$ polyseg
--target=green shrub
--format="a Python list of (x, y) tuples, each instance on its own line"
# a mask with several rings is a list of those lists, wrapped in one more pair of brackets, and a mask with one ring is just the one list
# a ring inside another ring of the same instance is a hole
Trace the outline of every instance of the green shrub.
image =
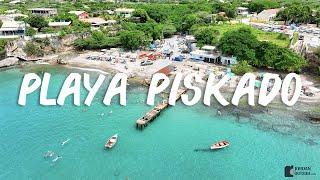
[(7, 41), (5, 40), (0, 39), (0, 59), (2, 56), (3, 58), (6, 52), (5, 47), (7, 43)]
[(120, 33), (120, 41), (124, 48), (131, 50), (135, 50), (142, 46), (146, 45), (147, 41), (146, 36), (142, 31), (134, 30), (132, 31), (124, 31)]
[(23, 50), (24, 50), (24, 51), (27, 55), (28, 56), (35, 56), (39, 57), (44, 55), (44, 51), (41, 48), (41, 47), (32, 42), (27, 42), (26, 45)]
[(112, 47), (116, 47), (120, 45), (120, 38), (118, 37), (110, 37), (108, 36), (102, 32), (98, 31), (94, 31), (91, 36), (84, 39), (77, 39), (74, 43), (75, 48), (78, 50), (82, 50), (86, 49), (86, 50), (110, 48)]
[(26, 36), (34, 36), (36, 34), (36, 30), (32, 29), (34, 28), (28, 27), (26, 29)]
[(288, 36), (282, 33), (280, 33), (277, 37), (277, 39), (282, 40), (287, 40), (288, 38)]
[(253, 70), (252, 66), (247, 63), (249, 62), (245, 61), (240, 61), (238, 64), (232, 67), (232, 72), (233, 72), (238, 75), (242, 75), (248, 72), (252, 72)]
[(317, 57), (320, 58), (320, 47), (319, 47), (314, 51), (316, 52), (314, 52)]

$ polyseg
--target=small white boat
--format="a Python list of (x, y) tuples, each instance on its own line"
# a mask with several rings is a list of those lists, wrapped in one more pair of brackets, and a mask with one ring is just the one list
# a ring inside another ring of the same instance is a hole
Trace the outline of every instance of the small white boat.
[(118, 134), (113, 135), (111, 138), (108, 139), (105, 145), (105, 148), (107, 148), (111, 149), (117, 142), (118, 138)]
[(228, 141), (224, 140), (222, 141), (220, 141), (212, 145), (211, 145), (210, 149), (214, 150), (217, 149), (221, 149), (226, 147), (230, 145), (230, 143)]

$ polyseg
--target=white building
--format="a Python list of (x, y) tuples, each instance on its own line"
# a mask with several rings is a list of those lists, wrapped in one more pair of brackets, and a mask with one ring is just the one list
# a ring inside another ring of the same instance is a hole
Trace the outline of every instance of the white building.
[(12, 0), (14, 1), (10, 1), (9, 4), (13, 4), (26, 3), (20, 0)]
[(220, 59), (221, 63), (225, 65), (234, 65), (238, 63), (237, 60), (237, 58), (233, 56), (221, 56)]
[(11, 10), (6, 10), (5, 13), (8, 14), (12, 14), (20, 12), (16, 9), (9, 9)]
[(70, 11), (67, 13), (71, 14), (75, 14), (79, 19), (82, 19), (89, 18), (89, 14), (85, 11)]
[(3, 21), (3, 23), (0, 29), (0, 39), (2, 38), (6, 39), (7, 38), (16, 38), (23, 37), (25, 34), (25, 27), (26, 27), (24, 22), (22, 21)]
[(20, 17), (27, 18), (28, 16), (24, 14), (18, 13), (14, 13), (16, 14), (10, 14), (6, 15), (7, 17), (12, 19), (13, 21), (16, 17)]
[(268, 10), (264, 10), (261, 12), (255, 17), (253, 19), (260, 22), (267, 22), (271, 21), (275, 18), (277, 14), (281, 9), (266, 9)]
[(57, 9), (53, 8), (32, 8), (34, 9), (29, 9), (29, 12), (30, 10), (32, 14), (35, 15), (45, 16), (47, 17), (52, 16), (57, 14)]
[(191, 59), (199, 61), (201, 61), (218, 64), (228, 65), (232, 65), (237, 64), (237, 58), (233, 56), (222, 56), (220, 52), (217, 50), (215, 46), (210, 46), (206, 45), (201, 48), (201, 50), (196, 50), (191, 52), (190, 51)]
[(118, 8), (117, 10), (116, 8), (114, 12), (119, 16), (125, 17), (126, 18), (130, 18), (135, 10), (134, 9), (122, 8)]
[(246, 16), (249, 14), (248, 8), (244, 7), (238, 7), (237, 10), (237, 15)]
[(116, 20), (108, 20), (107, 19), (106, 24), (110, 26), (118, 23), (117, 22)]
[(110, 10), (106, 10), (106, 11), (109, 15), (113, 15), (114, 13), (114, 11)]
[(93, 18), (80, 19), (80, 21), (91, 24), (91, 26), (95, 27), (99, 27), (105, 25), (109, 24), (108, 23), (107, 21), (102, 18), (98, 17), (91, 17)]
[(48, 25), (49, 27), (56, 28), (61, 28), (69, 26), (71, 23), (72, 22), (49, 22)]
[(213, 46), (204, 46), (200, 49), (202, 50), (197, 50), (190, 52), (191, 58), (192, 60), (203, 61), (213, 63), (220, 63), (219, 56), (220, 58), (221, 53), (215, 50), (217, 49)]
[(196, 38), (192, 35), (186, 35), (185, 39), (187, 43), (195, 43), (196, 42)]

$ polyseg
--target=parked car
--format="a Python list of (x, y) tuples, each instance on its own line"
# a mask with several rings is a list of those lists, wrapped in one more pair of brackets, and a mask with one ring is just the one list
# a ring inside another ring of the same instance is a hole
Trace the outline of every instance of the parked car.
[(148, 60), (146, 61), (142, 61), (140, 65), (143, 66), (152, 65), (154, 63), (152, 61)]
[(184, 61), (182, 60), (186, 58), (182, 55), (179, 55), (171, 59), (174, 61)]
[(303, 35), (299, 35), (299, 40), (304, 40), (304, 36)]

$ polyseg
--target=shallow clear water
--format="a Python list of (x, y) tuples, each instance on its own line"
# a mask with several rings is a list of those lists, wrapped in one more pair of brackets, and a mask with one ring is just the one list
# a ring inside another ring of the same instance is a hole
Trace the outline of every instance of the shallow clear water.
[[(0, 155), (1, 159), (0, 168), (0, 179), (170, 179), (282, 179), (284, 166), (288, 165), (303, 166), (310, 166), (314, 172), (320, 176), (319, 127), (294, 116), (294, 112), (289, 109), (285, 111), (273, 110), (273, 114), (268, 114), (264, 111), (247, 111), (243, 109), (229, 108), (221, 108), (223, 116), (216, 116), (218, 106), (214, 107), (205, 107), (200, 104), (192, 107), (187, 107), (180, 103), (164, 111), (158, 118), (142, 131), (135, 129), (135, 121), (151, 108), (145, 102), (147, 89), (134, 85), (128, 86), (127, 107), (118, 106), (118, 98), (114, 99), (111, 106), (105, 106), (102, 102), (106, 86), (97, 94), (91, 106), (87, 107), (83, 104), (79, 107), (72, 105), (72, 97), (68, 98), (64, 106), (58, 106), (44, 107), (39, 105), (39, 91), (27, 97), (27, 105), (23, 107), (17, 105), (19, 89), (24, 74), (30, 72), (50, 72), (52, 76), (50, 83), (49, 98), (56, 98), (60, 88), (66, 76), (71, 72), (81, 72), (76, 70), (44, 66), (21, 69), (17, 68), (0, 71)], [(230, 147), (219, 151), (207, 151), (210, 144), (221, 139), (228, 139), (231, 143)], [(106, 139), (115, 133), (119, 133), (119, 141), (113, 149), (107, 151), (103, 149)], [(59, 155), (63, 157), (57, 161), (51, 162), (55, 157), (44, 159), (43, 154), (50, 150)], [(83, 103), (86, 92), (83, 88), (81, 92)], [(69, 138), (69, 142), (62, 147), (60, 143)], [(98, 74), (89, 71), (93, 78)]]

